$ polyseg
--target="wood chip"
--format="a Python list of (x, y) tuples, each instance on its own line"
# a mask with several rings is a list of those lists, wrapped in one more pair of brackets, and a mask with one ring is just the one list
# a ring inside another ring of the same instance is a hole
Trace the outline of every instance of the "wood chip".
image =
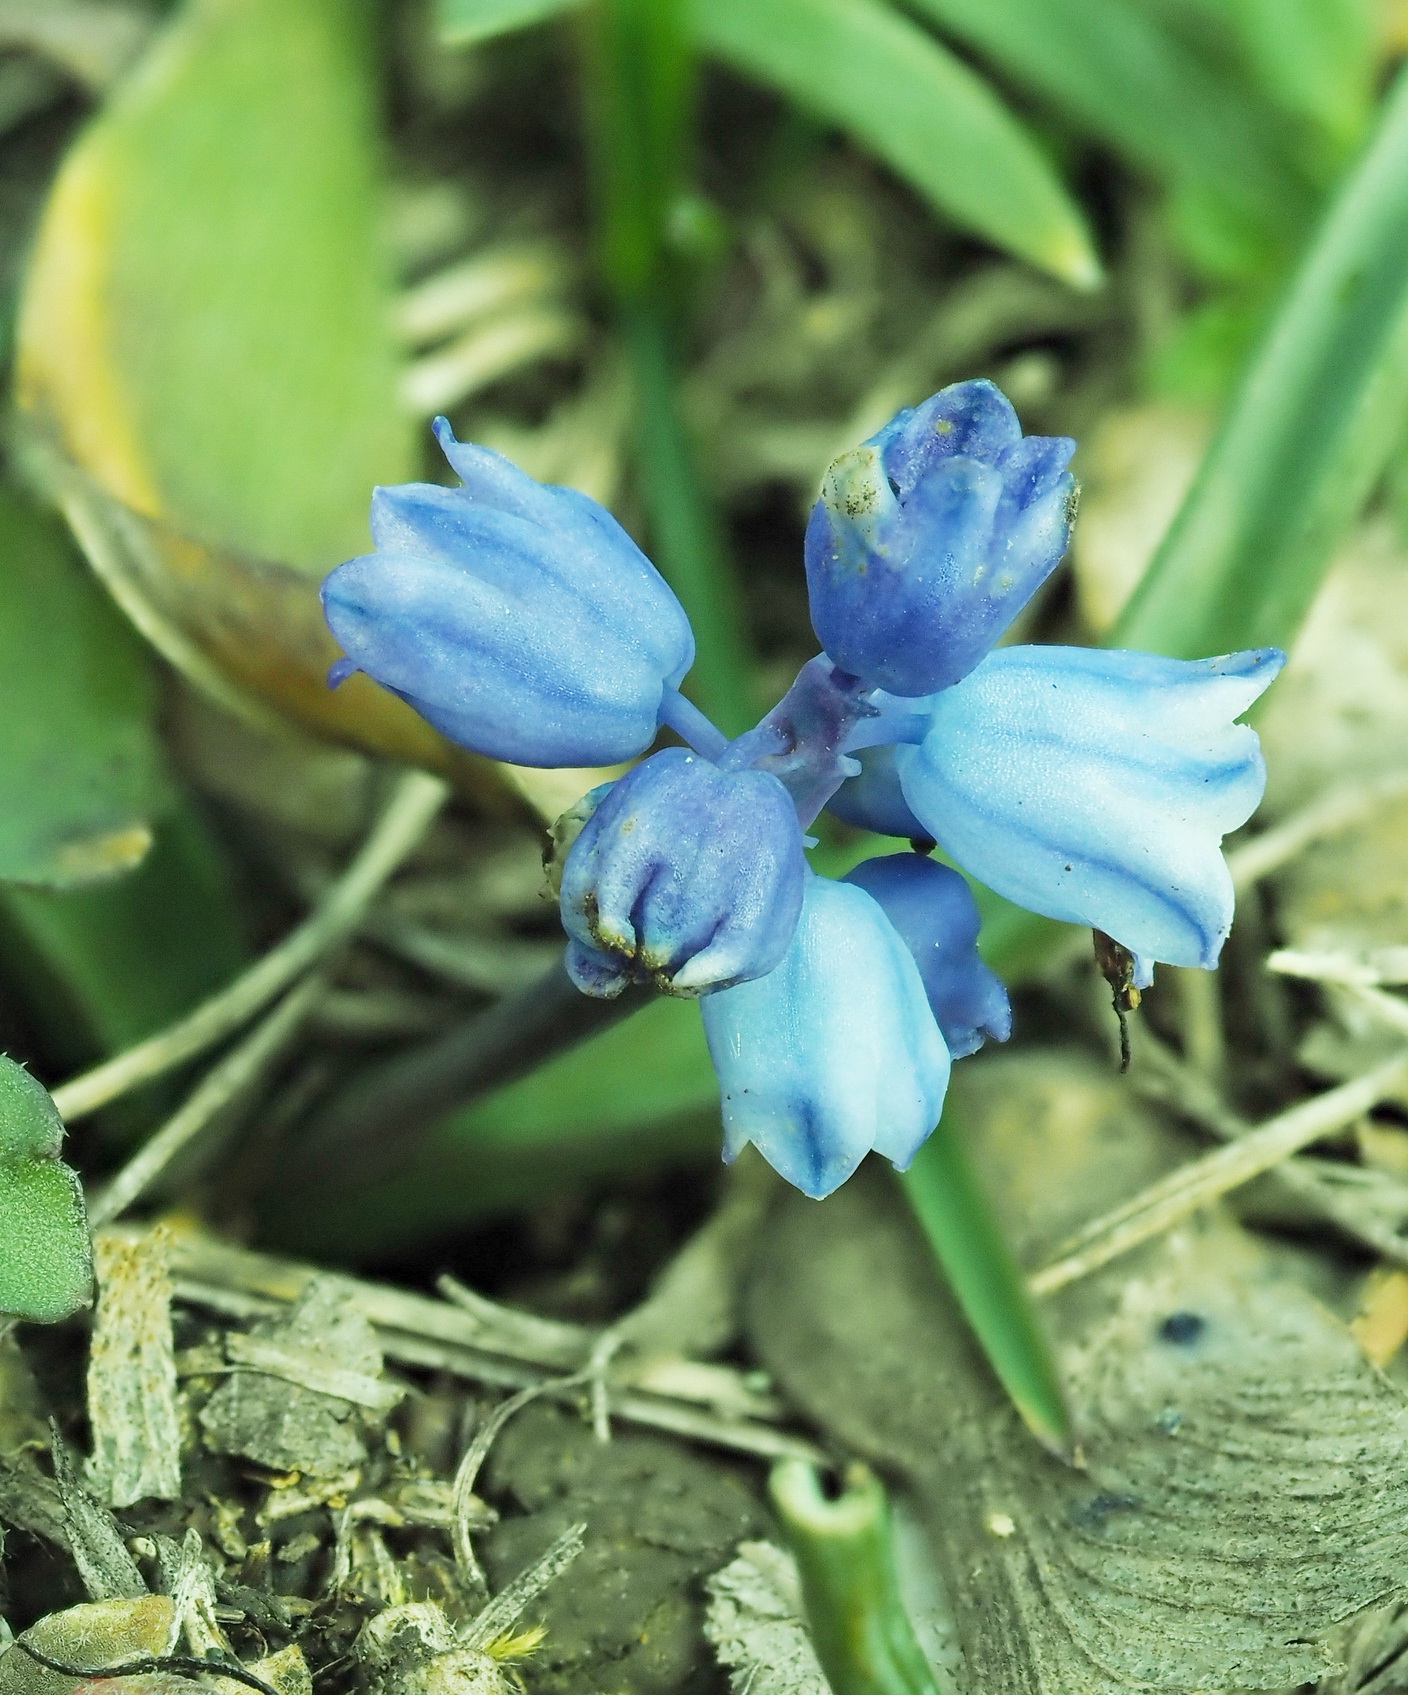
[(160, 1227), (138, 1238), (103, 1232), (93, 1242), (99, 1294), (88, 1367), (87, 1402), (94, 1451), (87, 1467), (87, 1482), (100, 1500), (119, 1509), (146, 1498), (179, 1499), (181, 1491), (180, 1432), (171, 1318), (170, 1231)]
[(233, 1332), (226, 1338), (226, 1354), (231, 1363), (275, 1377), (317, 1393), (347, 1401), (385, 1415), (404, 1397), (405, 1389), (401, 1386), (329, 1364), (316, 1354), (294, 1351), (259, 1337)]

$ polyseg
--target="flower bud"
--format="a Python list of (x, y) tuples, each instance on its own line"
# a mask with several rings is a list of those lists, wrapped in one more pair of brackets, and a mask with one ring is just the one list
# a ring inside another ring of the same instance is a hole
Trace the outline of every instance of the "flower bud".
[(663, 692), (676, 687), (693, 662), (694, 644), (688, 621), (674, 594), (614, 518), (594, 501), (574, 490), (539, 484), (496, 452), (457, 442), (444, 419), (438, 419), (436, 437), (464, 487), (410, 484), (375, 490), (370, 519), (375, 552), (337, 567), (323, 583), (324, 615), (348, 657), (333, 669), (334, 682), (359, 669), (402, 697), (451, 740), (490, 757), (530, 766), (590, 766), (620, 762), (644, 751), (656, 734)]
[(631, 980), (648, 980), (667, 993), (694, 997), (768, 973), (780, 962), (797, 923), (806, 869), (800, 828), (789, 793), (775, 776), (757, 770), (724, 771), (685, 748), (672, 748), (656, 754), (622, 778), (602, 799), (568, 855), (562, 878), (562, 917), (573, 943), (566, 962), (575, 982), (588, 994), (613, 997)]
[(902, 412), (864, 445), (838, 457), (829, 468), (806, 535), (806, 566), (813, 628), (836, 665), (895, 695), (911, 697), (935, 693), (961, 680), (987, 652), (1063, 556), (1073, 518), (1076, 484), (1065, 468), (1076, 445), (1066, 438), (1023, 437), (1015, 412), (994, 384), (981, 380), (951, 386), (912, 410)]
[(1011, 1010), (1006, 988), (976, 952), (981, 921), (978, 907), (964, 878), (952, 868), (916, 853), (900, 853), (866, 860), (842, 879), (866, 891), (879, 905), (913, 956), (932, 1010), (952, 1058), (963, 1058), (980, 1049), (987, 1035), (1005, 1042), (1011, 1034)]

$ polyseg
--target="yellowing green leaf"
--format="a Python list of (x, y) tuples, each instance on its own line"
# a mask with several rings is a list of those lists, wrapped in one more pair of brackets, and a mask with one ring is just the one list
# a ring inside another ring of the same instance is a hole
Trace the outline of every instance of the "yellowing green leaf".
[(137, 511), (257, 556), (322, 570), (364, 546), (367, 496), (373, 483), (403, 480), (411, 470), (412, 426), (396, 405), (387, 279), (379, 250), (374, 98), (362, 7), (340, 0), (190, 0), (68, 154), (42, 221), (26, 285), (19, 331), (18, 382), (21, 404), (112, 494)]
[(142, 645), (77, 559), (57, 523), (0, 487), (0, 880), (63, 888), (127, 872), (143, 858), (152, 840), (151, 817), (169, 803), (154, 724), (157, 702), (153, 677)]

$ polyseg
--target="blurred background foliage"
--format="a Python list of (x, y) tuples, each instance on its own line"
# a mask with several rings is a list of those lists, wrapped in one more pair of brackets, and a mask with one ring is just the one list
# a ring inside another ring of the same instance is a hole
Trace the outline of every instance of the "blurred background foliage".
[[(701, 638), (695, 698), (734, 729), (776, 698), (811, 651), (799, 545), (827, 461), (945, 382), (988, 374), (1012, 396), (1028, 430), (1076, 435), (1089, 498), (1075, 563), (1024, 618), (1023, 633), (1199, 653), (1294, 637), (1335, 549), (1366, 508), (1399, 523), (1408, 344), (1408, 100), (1394, 84), (1408, 23), (1395, 0), (442, 0), (4, 0), (0, 7), (0, 322), (13, 393), (0, 521), (0, 1041), (51, 1085), (165, 1027), (268, 948), (318, 901), (384, 801), (399, 761), (447, 776), (456, 798), (338, 959), (298, 1043), (228, 1110), (254, 1123), (213, 1194), (196, 1166), (177, 1174), (214, 1214), (308, 1254), (381, 1258), (612, 1174), (642, 1182), (716, 1157), (716, 1096), (694, 1008), (663, 1002), (463, 1107), (448, 1093), (407, 1132), (348, 1109), (552, 963), (557, 923), (539, 895), (539, 832), (599, 775), (517, 771), (462, 754), (363, 676), (330, 693), (317, 579), (363, 545), (370, 485), (441, 473), (428, 449), (430, 416), (614, 507), (677, 586)], [(1070, 955), (1070, 934), (989, 903), (988, 955), (1031, 994), (1022, 1016), (1039, 1033), (1054, 1016), (1039, 979)], [(91, 1174), (170, 1108), (167, 1082), (102, 1111), (69, 1148)], [(875, 848), (838, 828), (817, 854), (836, 869)]]

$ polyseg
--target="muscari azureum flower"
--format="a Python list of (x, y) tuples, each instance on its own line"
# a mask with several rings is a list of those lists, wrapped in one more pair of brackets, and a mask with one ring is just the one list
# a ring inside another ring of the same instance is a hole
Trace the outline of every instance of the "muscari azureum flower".
[(977, 955), (978, 909), (962, 876), (918, 852), (869, 858), (838, 884), (805, 867), (802, 833), (825, 806), (852, 823), (942, 847), (959, 867), (1030, 910), (1100, 929), (1133, 953), (1141, 985), (1157, 962), (1213, 967), (1232, 920), (1232, 890), (1219, 844), (1259, 803), (1265, 776), (1255, 732), (1235, 723), (1284, 663), (1273, 648), (1192, 663), (1108, 650), (993, 645), (1064, 554), (1075, 504), (1069, 441), (1023, 436), (1009, 403), (989, 382), (944, 389), (832, 464), (808, 529), (806, 557), (812, 620), (825, 648), (756, 728), (730, 743), (677, 692), (694, 654), (687, 620), (667, 585), (610, 516), (581, 494), (538, 485), (497, 455), (436, 432), (464, 487), (378, 490), (373, 505), (374, 553), (335, 570), (323, 590), (330, 625), (349, 654), (333, 677), (359, 667), (403, 696), (455, 741), (491, 756), (540, 765), (603, 763), (643, 753), (666, 723), (689, 745), (659, 752), (573, 809), (581, 828), (561, 870), (572, 977), (587, 994), (614, 996), (631, 979), (699, 998), (723, 1100), (726, 1159), (749, 1141), (806, 1194), (829, 1194), (873, 1148), (904, 1168), (937, 1122), (952, 1060), (1010, 1032), (1007, 993)]

